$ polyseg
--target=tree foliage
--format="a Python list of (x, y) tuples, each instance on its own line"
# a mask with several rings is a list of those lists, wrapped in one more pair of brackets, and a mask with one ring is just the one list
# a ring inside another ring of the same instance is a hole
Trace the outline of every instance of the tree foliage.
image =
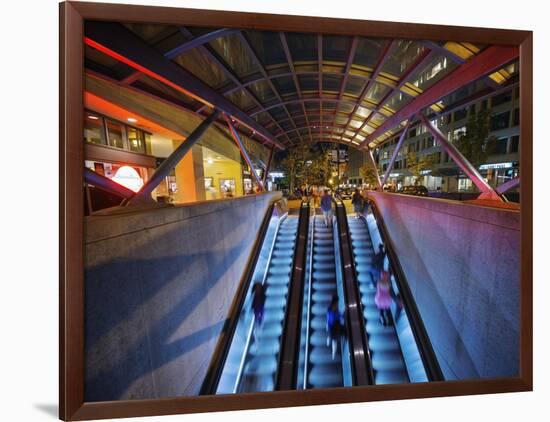
[(487, 110), (480, 110), (478, 113), (471, 115), (468, 119), (465, 132), (462, 133), (454, 143), (460, 151), (476, 168), (481, 164), (485, 163), (488, 157), (495, 152), (497, 140), (495, 136), (489, 136), (490, 130), (490, 112)]
[(376, 172), (375, 170), (372, 166), (368, 164), (364, 164), (360, 169), (360, 175), (363, 180), (363, 183), (373, 186), (377, 186), (377, 181)]
[(330, 166), (323, 150), (313, 150), (308, 145), (302, 144), (288, 149), (286, 157), (281, 160), (281, 167), (285, 173), (288, 180), (289, 188), (290, 192), (294, 192), (295, 188), (304, 184), (311, 185), (326, 185), (330, 174)]
[(410, 172), (416, 184), (419, 178), (423, 175), (425, 171), (429, 170), (433, 170), (434, 164), (436, 164), (436, 154), (428, 154), (420, 155), (413, 151), (409, 151), (406, 156), (407, 166), (408, 171)]

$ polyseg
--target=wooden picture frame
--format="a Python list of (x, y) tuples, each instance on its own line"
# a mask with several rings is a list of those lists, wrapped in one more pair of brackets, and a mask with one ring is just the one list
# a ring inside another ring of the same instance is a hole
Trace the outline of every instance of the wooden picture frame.
[[(533, 388), (532, 287), (532, 248), (533, 216), (532, 201), (533, 35), (530, 31), (495, 29), (295, 16), (112, 4), (65, 2), (60, 4), (60, 203), (60, 249), (59, 322), (60, 338), (59, 417), (64, 420), (78, 420), (175, 414), (216, 411), (402, 399), (528, 391)], [(362, 35), (374, 37), (481, 42), (498, 45), (514, 45), (519, 47), (520, 69), (521, 209), (520, 377), (507, 378), (436, 382), (408, 385), (393, 385), (248, 394), (245, 401), (238, 395), (165, 398), (156, 400), (143, 400), (100, 402), (84, 402), (84, 276), (83, 229), (84, 225), (83, 202), (83, 145), (82, 141), (83, 79), (83, 22), (93, 20), (145, 22), (265, 30), (278, 30), (308, 32), (308, 28), (330, 33)]]

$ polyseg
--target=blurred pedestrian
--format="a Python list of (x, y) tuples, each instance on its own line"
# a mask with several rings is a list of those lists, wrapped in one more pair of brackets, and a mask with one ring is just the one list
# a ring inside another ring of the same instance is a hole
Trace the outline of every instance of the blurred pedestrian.
[(351, 201), (353, 205), (354, 211), (356, 213), (355, 217), (356, 219), (360, 218), (361, 215), (364, 207), (364, 201), (358, 188), (356, 188), (352, 196), (352, 200)]
[(323, 213), (325, 224), (326, 227), (330, 227), (332, 224), (332, 195), (330, 194), (328, 189), (325, 189), (323, 195), (321, 199), (321, 208)]
[(390, 278), (388, 271), (382, 271), (380, 278), (376, 286), (375, 303), (380, 313), (380, 322), (385, 326), (391, 325), (392, 321), (391, 316), (391, 310), (392, 298)]
[(263, 323), (264, 314), (266, 297), (265, 287), (260, 281), (256, 281), (253, 286), (252, 291), (252, 309), (254, 313), (254, 338), (255, 342), (257, 341), (259, 336), (259, 332)]
[(334, 295), (329, 306), (327, 310), (327, 322), (326, 326), (327, 330), (327, 347), (331, 344), (332, 360), (335, 359), (338, 343), (343, 332), (342, 327), (342, 316), (338, 308), (338, 297)]

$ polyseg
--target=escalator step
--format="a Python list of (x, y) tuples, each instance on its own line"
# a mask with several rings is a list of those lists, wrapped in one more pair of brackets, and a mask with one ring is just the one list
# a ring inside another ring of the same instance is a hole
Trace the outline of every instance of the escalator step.
[(314, 346), (321, 347), (326, 347), (327, 333), (323, 330), (319, 330), (321, 331), (316, 331), (311, 334), (310, 337), (310, 344)]
[(314, 316), (310, 321), (310, 327), (316, 330), (326, 330), (326, 310), (323, 316)]
[(266, 283), (269, 285), (277, 284), (284, 285), (288, 285), (289, 281), (289, 275), (269, 275), (266, 280)]
[(332, 299), (332, 294), (328, 293), (325, 291), (316, 291), (314, 288), (314, 291), (312, 295), (312, 298), (315, 303), (324, 302), (330, 302)]
[(336, 281), (336, 277), (335, 273), (327, 271), (313, 271), (313, 279), (317, 281), (317, 280), (321, 282), (326, 282), (331, 280), (335, 283)]
[(377, 371), (375, 375), (375, 383), (380, 385), (381, 384), (392, 384), (407, 383), (409, 382), (408, 377), (405, 371), (401, 370), (402, 371), (397, 370), (395, 371)]
[(374, 352), (371, 354), (372, 360), (372, 365), (374, 370), (379, 371), (396, 371), (404, 369), (404, 365), (400, 351), (395, 351), (393, 352)]
[(330, 366), (330, 367), (314, 365), (311, 369), (309, 373), (308, 382), (313, 386), (318, 388), (338, 386), (341, 386), (343, 381), (342, 376), (341, 368), (339, 364), (335, 364)]
[[(340, 354), (338, 349), (335, 356), (335, 360), (332, 359), (332, 353), (330, 344), (327, 348), (326, 343), (324, 345), (320, 346), (315, 346), (311, 347), (309, 357), (310, 363), (317, 365), (332, 364), (336, 362), (340, 363)], [(326, 342), (326, 336), (324, 341)]]
[(395, 335), (388, 333), (382, 333), (370, 335), (368, 341), (370, 349), (374, 352), (395, 351), (399, 351), (399, 343)]
[(368, 320), (366, 323), (366, 330), (369, 335), (377, 334), (382, 333), (391, 333), (393, 334), (395, 332), (393, 326), (388, 326), (384, 327), (377, 318), (373, 320)]
[(264, 342), (269, 338), (277, 338), (281, 335), (282, 331), (282, 322), (269, 322), (271, 323), (264, 322), (258, 332), (259, 340), (260, 342)]
[(277, 360), (275, 356), (268, 357), (264, 356), (259, 356), (251, 358), (245, 365), (244, 370), (245, 375), (262, 376), (274, 374), (277, 369)]
[(275, 296), (266, 298), (265, 305), (264, 304), (267, 313), (268, 310), (275, 309), (282, 309), (285, 307), (286, 303), (286, 297)]
[(334, 272), (335, 270), (335, 265), (334, 260), (325, 260), (321, 261), (315, 262), (314, 267), (316, 270), (329, 271)]

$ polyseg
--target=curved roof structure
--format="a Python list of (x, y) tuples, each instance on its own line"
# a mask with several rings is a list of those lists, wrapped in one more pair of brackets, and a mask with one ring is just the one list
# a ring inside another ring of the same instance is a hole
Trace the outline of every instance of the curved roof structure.
[(514, 81), (518, 69), (516, 48), (457, 42), (385, 39), (315, 33), (298, 33), (209, 28), (180, 27), (163, 25), (87, 22), (85, 60), (87, 70), (114, 79), (118, 83), (162, 98), (205, 117), (216, 107), (231, 116), (240, 131), (261, 142), (284, 148), (306, 142), (338, 142), (358, 148), (372, 148), (394, 135), (411, 116), (423, 110), (441, 114), (452, 102), (450, 95), (464, 85), (483, 78), (489, 90), (496, 90)]

